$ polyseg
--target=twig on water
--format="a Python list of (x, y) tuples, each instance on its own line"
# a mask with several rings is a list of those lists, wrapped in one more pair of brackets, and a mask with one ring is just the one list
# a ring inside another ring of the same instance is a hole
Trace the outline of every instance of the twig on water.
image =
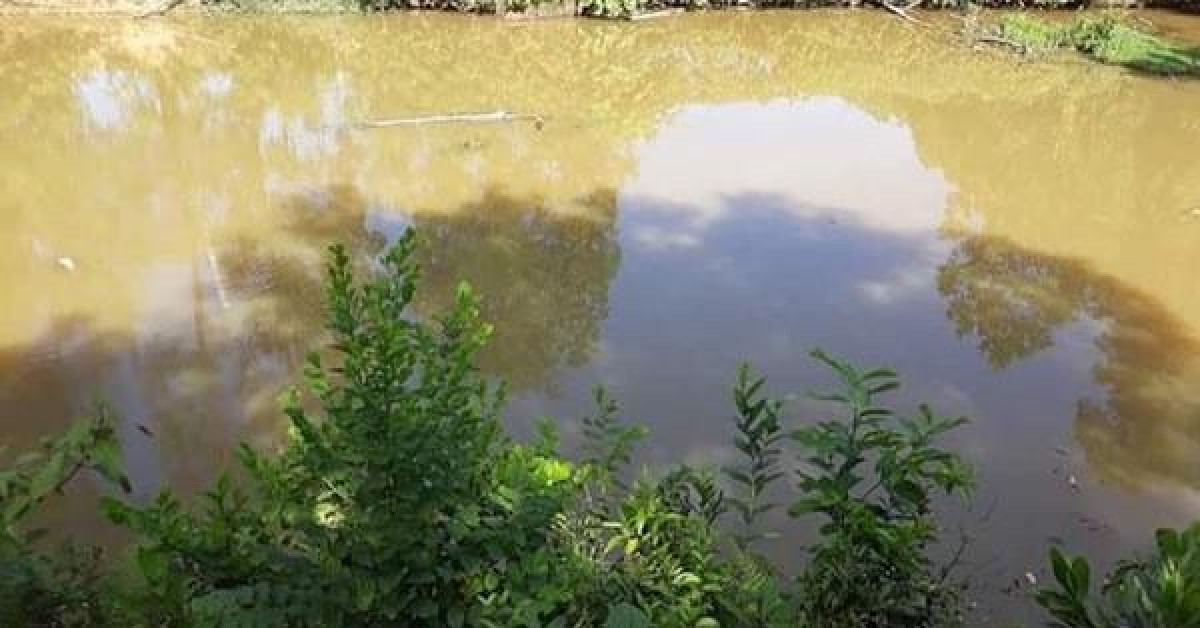
[(980, 35), (973, 40), (977, 43), (988, 43), (1006, 46), (1013, 48), (1023, 54), (1028, 54), (1031, 48), (1025, 44), (995, 35)]
[(627, 19), (631, 21), (640, 21), (650, 19), (654, 19), (683, 14), (686, 9), (678, 8), (671, 8), (662, 10), (645, 12), (641, 13), (636, 13), (629, 15)]
[(916, 0), (903, 7), (894, 6), (887, 0), (880, 0), (879, 4), (885, 9), (890, 12), (905, 20), (918, 25), (923, 25), (923, 22), (911, 16), (908, 11), (918, 7), (924, 0)]
[(448, 114), (373, 120), (367, 121), (352, 125), (353, 128), (366, 129), (458, 123), (479, 123), (525, 121), (533, 121), (536, 128), (540, 131), (544, 124), (544, 118), (536, 114), (519, 114), (503, 111), (476, 113)]
[(183, 4), (184, 0), (167, 0), (160, 5), (149, 9), (135, 15), (133, 19), (143, 19), (151, 17), (155, 17), (164, 15), (179, 5)]

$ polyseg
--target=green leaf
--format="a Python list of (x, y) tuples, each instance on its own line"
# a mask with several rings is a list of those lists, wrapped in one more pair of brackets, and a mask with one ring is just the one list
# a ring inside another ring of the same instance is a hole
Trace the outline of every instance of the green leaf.
[(868, 388), (868, 392), (873, 395), (879, 394), (897, 389), (899, 388), (900, 384), (894, 381), (890, 381), (874, 385)]
[(413, 613), (417, 618), (428, 619), (435, 617), (438, 611), (437, 604), (432, 600), (426, 597), (419, 598), (413, 608)]
[(862, 377), (865, 380), (891, 378), (896, 378), (897, 374), (894, 370), (886, 368), (876, 368), (864, 373)]
[(1071, 571), (1071, 566), (1068, 560), (1057, 547), (1051, 547), (1049, 554), (1053, 573), (1057, 582), (1070, 593), (1074, 593), (1073, 586), (1074, 582)]
[(125, 473), (120, 447), (116, 440), (98, 443), (92, 450), (89, 455), (92, 464), (92, 468), (108, 481), (118, 484), (125, 493), (131, 492), (132, 488), (129, 480)]
[(798, 517), (803, 515), (822, 511), (827, 505), (826, 501), (817, 497), (811, 497), (798, 500), (791, 505), (788, 510), (788, 514), (793, 517)]
[(1180, 536), (1175, 530), (1167, 528), (1157, 529), (1155, 533), (1156, 546), (1160, 554), (1164, 556), (1177, 556), (1182, 554), (1182, 545)]
[(452, 607), (447, 612), (447, 623), (450, 628), (462, 628), (465, 624), (465, 615), (464, 610), (460, 607)]
[(100, 507), (101, 511), (110, 522), (119, 525), (127, 525), (130, 519), (130, 509), (127, 505), (120, 501), (110, 497), (103, 497), (100, 501)]
[(895, 497), (901, 498), (910, 504), (917, 505), (924, 504), (928, 499), (924, 489), (916, 482), (909, 480), (902, 480), (893, 484), (889, 487)]
[(15, 495), (3, 501), (3, 518), (0, 522), (6, 525), (12, 525), (18, 522), (29, 512), (33, 504), (32, 500), (26, 495)]
[(725, 469), (725, 473), (733, 480), (739, 484), (744, 485), (751, 485), (753, 480), (745, 473), (736, 469)]
[(1082, 556), (1078, 556), (1072, 562), (1072, 566), (1071, 571), (1074, 591), (1081, 595), (1086, 595), (1090, 587), (1090, 567), (1086, 558)]
[(136, 554), (136, 561), (142, 576), (149, 582), (161, 582), (166, 578), (168, 562), (167, 557), (164, 553), (145, 547), (138, 547)]
[(604, 624), (604, 628), (654, 628), (648, 617), (639, 609), (627, 603), (620, 603), (618, 604), (609, 606), (606, 620)]
[(54, 491), (58, 484), (65, 479), (67, 460), (66, 452), (56, 450), (46, 461), (41, 468), (36, 471), (30, 480), (29, 489), (29, 495), (34, 501), (39, 500)]
[[(17, 457), (13, 464), (15, 468), (20, 469), (31, 465), (43, 459), (43, 454), (39, 452), (26, 452)], [(0, 455), (3, 455), (4, 449), (0, 447)]]

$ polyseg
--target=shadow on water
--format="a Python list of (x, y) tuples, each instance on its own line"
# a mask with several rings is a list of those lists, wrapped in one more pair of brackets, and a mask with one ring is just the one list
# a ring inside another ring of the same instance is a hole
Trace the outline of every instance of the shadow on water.
[[(108, 329), (83, 316), (52, 321), (30, 344), (0, 348), (0, 407), (5, 411), (8, 442), (17, 450), (33, 446), (38, 437), (60, 431), (102, 399), (120, 419), (120, 430), (137, 496), (145, 497), (167, 484), (187, 495), (202, 489), (229, 463), (239, 440), (265, 446), (277, 440), (280, 423), (274, 396), (288, 381), (322, 327), (321, 252), (326, 242), (342, 241), (364, 254), (382, 249), (382, 239), (364, 229), (364, 204), (350, 189), (334, 187), (317, 193), (292, 195), (280, 202), (295, 220), (281, 228), (296, 248), (272, 248), (244, 239), (213, 243), (189, 263), (148, 268), (144, 277), (128, 277), (128, 282), (141, 283), (149, 305), (128, 331)], [(49, 515), (57, 531), (75, 538), (105, 537), (110, 531), (98, 525), (91, 496), (101, 488), (83, 481), (71, 488), (85, 498), (56, 501)]]
[(417, 311), (434, 312), (449, 309), (457, 282), (468, 281), (482, 298), (481, 312), (484, 319), (496, 323), (494, 338), (481, 356), (481, 367), (488, 372), (505, 378), (516, 391), (554, 387), (556, 370), (586, 365), (597, 349), (609, 310), (609, 286), (621, 261), (616, 235), (616, 197), (612, 190), (601, 190), (580, 199), (572, 211), (547, 206), (540, 201), (514, 198), (496, 190), (489, 190), (476, 202), (444, 214), (415, 217), (413, 224), (422, 238), (416, 259), (422, 270), (423, 291)]
[(1200, 47), (1176, 46), (1168, 46), (1161, 50), (1150, 50), (1141, 55), (1120, 64), (1135, 73), (1153, 78), (1192, 79), (1200, 79)]
[(1167, 3), (1160, 7), (1156, 7), (1161, 10), (1186, 15), (1193, 15), (1200, 14), (1200, 2), (1193, 0), (1184, 0), (1180, 1)]
[(470, 283), (480, 298), (483, 319), (501, 323), (480, 358), (483, 370), (506, 381), (517, 391), (551, 386), (556, 369), (584, 365), (594, 352), (608, 311), (608, 287), (620, 260), (615, 231), (615, 196), (606, 189), (577, 200), (571, 208), (552, 207), (537, 199), (521, 199), (492, 188), (484, 191), (479, 199), (445, 212), (410, 216), (397, 209), (371, 205), (353, 186), (328, 186), (292, 195), (285, 211), (293, 220), (285, 227), (299, 247), (280, 254), (273, 245), (248, 241), (234, 243), (221, 267), (229, 270), (233, 289), (244, 288), (242, 297), (267, 300), (265, 316), (254, 317), (275, 321), (281, 312), (299, 312), (295, 320), (281, 320), (289, 340), (307, 337), (321, 324), (321, 259), (314, 255), (330, 243), (341, 243), (357, 254), (364, 270), (405, 227), (413, 226), (421, 235), (414, 259), (421, 269), (421, 287), (414, 307), (419, 315), (432, 317), (452, 306), (458, 282)]
[[(268, 238), (242, 236), (215, 242), (182, 267), (150, 268), (147, 291), (154, 302), (130, 330), (106, 330), (85, 316), (51, 321), (31, 343), (0, 348), (0, 406), (6, 417), (6, 443), (17, 452), (33, 446), (41, 436), (58, 432), (102, 399), (117, 414), (137, 497), (146, 497), (167, 484), (184, 494), (195, 494), (232, 463), (236, 445), (243, 441), (265, 448), (277, 444), (283, 425), (276, 395), (295, 380), (305, 354), (324, 345), (323, 267), (328, 244), (345, 243), (359, 267), (368, 268), (396, 234), (390, 226), (416, 223), (426, 238), (416, 257), (424, 271), (417, 312), (431, 316), (449, 304), (459, 279), (471, 280), (482, 297), (485, 317), (501, 329), (484, 360), (485, 371), (513, 382), (515, 388), (543, 386), (559, 367), (585, 363), (596, 345), (607, 309), (607, 290), (619, 257), (613, 226), (613, 193), (600, 193), (579, 201), (587, 216), (567, 217), (544, 205), (487, 191), (479, 201), (440, 216), (412, 218), (371, 203), (350, 185), (334, 185), (290, 190), (276, 203), (286, 219)], [(66, 537), (116, 539), (95, 515), (94, 496), (104, 488), (81, 481), (70, 488), (73, 499), (57, 500), (46, 517)], [(164, 293), (154, 291), (158, 282), (177, 287)]]

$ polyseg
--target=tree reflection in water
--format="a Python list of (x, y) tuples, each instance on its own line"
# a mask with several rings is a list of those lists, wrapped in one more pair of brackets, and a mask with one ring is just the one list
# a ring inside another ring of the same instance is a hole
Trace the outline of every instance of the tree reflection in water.
[(422, 289), (418, 296), (417, 310), (423, 314), (446, 311), (452, 302), (455, 287), (459, 281), (468, 281), (482, 299), (482, 317), (496, 326), (494, 336), (480, 359), (485, 372), (502, 377), (517, 390), (553, 388), (552, 375), (561, 368), (585, 365), (597, 349), (609, 309), (609, 287), (620, 260), (615, 224), (616, 200), (614, 192), (603, 189), (567, 207), (550, 207), (533, 200), (513, 198), (490, 190), (478, 202), (443, 215), (416, 216), (414, 223), (422, 240), (416, 258), (422, 273)]
[(938, 288), (960, 336), (977, 337), (980, 349), (994, 367), (1003, 368), (1053, 346), (1055, 333), (1072, 322), (1092, 322), (1099, 328), (1094, 341), (1101, 359), (1091, 367), (1093, 378), (1103, 392), (1102, 398), (1080, 398), (1074, 418), (1075, 435), (1085, 450), (1090, 466), (1099, 478), (1129, 489), (1147, 489), (1161, 482), (1200, 489), (1200, 344), (1171, 313), (1147, 294), (1095, 270), (1079, 260), (1031, 251), (1004, 239), (974, 236), (965, 238), (938, 271)]
[[(166, 483), (185, 495), (207, 487), (222, 469), (230, 468), (239, 441), (268, 447), (277, 442), (285, 421), (275, 400), (282, 387), (295, 382), (307, 352), (324, 346), (323, 266), (328, 245), (342, 242), (362, 268), (373, 265), (392, 235), (377, 228), (381, 221), (417, 225), (425, 241), (417, 258), (425, 271), (417, 314), (432, 317), (446, 310), (459, 280), (469, 280), (483, 298), (483, 313), (498, 329), (482, 365), (489, 374), (509, 380), (517, 388), (544, 387), (555, 370), (584, 363), (595, 351), (608, 309), (608, 289), (620, 256), (615, 238), (615, 199), (610, 191), (589, 196), (571, 208), (547, 207), (538, 201), (485, 193), (478, 201), (440, 215), (413, 217), (374, 204), (351, 185), (320, 185), (284, 189), (273, 201), (283, 219), (272, 228), (212, 239), (189, 260), (148, 265), (144, 274), (127, 278), (137, 288), (138, 316), (128, 329), (106, 329), (85, 316), (49, 321), (40, 336), (28, 343), (0, 348), (0, 407), (21, 412), (10, 419), (7, 443), (17, 450), (32, 448), (42, 434), (61, 429), (98, 399), (106, 400), (120, 419), (130, 473), (139, 494), (147, 496)], [(71, 536), (94, 537), (98, 525), (93, 499), (58, 500), (46, 516), (55, 528)], [(101, 489), (85, 481), (71, 490), (90, 495)]]

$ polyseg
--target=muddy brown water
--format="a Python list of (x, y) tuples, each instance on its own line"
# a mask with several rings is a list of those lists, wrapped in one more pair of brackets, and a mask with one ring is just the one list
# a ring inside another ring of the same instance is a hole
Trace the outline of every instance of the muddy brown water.
[[(325, 245), (342, 241), (367, 258), (411, 224), (425, 235), (423, 313), (445, 307), (459, 278), (474, 283), (498, 331), (482, 365), (513, 386), (513, 429), (526, 434), (533, 416), (557, 416), (570, 444), (592, 384), (607, 383), (630, 417), (654, 428), (644, 460), (720, 463), (731, 458), (728, 390), (737, 362), (750, 359), (783, 395), (830, 384), (805, 354), (816, 345), (862, 363), (895, 366), (906, 382), (895, 403), (908, 409), (921, 400), (973, 420), (953, 440), (979, 467), (981, 488), (965, 514), (947, 517), (975, 537), (963, 570), (980, 604), (972, 623), (1035, 620), (1027, 602), (1000, 589), (1040, 568), (1051, 541), (1107, 559), (1145, 546), (1155, 525), (1183, 525), (1200, 513), (1200, 81), (1165, 81), (1069, 58), (1025, 63), (869, 12), (699, 15), (634, 25), (571, 21), (522, 24), (436, 15), (351, 18), (2, 19), (0, 38), (0, 440), (18, 450), (63, 427), (101, 398), (117, 411), (139, 497), (168, 485), (195, 492), (227, 464), (238, 440), (270, 447), (282, 430), (275, 399), (307, 352), (321, 344), (320, 262)], [(500, 109), (545, 116), (541, 131), (526, 122), (352, 130), (353, 123), (381, 118)], [(109, 534), (89, 514), (98, 488), (83, 482), (46, 517), (60, 533), (87, 539)], [(1200, 40), (1196, 18), (1160, 15), (1167, 30)], [(798, 557), (806, 536), (795, 531), (772, 551)], [(821, 407), (799, 401), (791, 420), (819, 417)]]

